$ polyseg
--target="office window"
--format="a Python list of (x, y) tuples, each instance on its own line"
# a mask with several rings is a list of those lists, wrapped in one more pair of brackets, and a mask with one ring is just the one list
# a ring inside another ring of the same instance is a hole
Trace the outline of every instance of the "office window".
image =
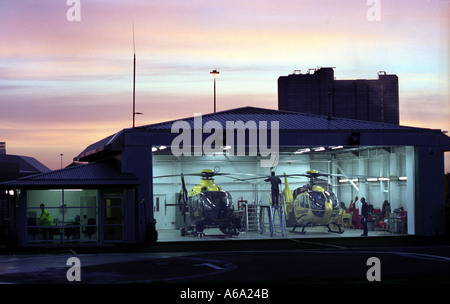
[[(54, 243), (81, 242), (98, 242), (98, 190), (68, 189), (53, 189), (49, 190), (27, 190), (27, 239), (28, 243), (41, 243), (45, 242)], [(41, 217), (42, 211), (40, 205), (43, 204), (48, 214)]]

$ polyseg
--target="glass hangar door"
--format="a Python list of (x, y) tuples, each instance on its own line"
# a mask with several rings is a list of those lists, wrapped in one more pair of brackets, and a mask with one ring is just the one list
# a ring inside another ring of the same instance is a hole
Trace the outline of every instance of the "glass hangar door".
[(104, 215), (104, 228), (103, 230), (104, 242), (119, 242), (123, 241), (123, 203), (125, 194), (124, 190), (108, 190), (110, 191), (105, 191), (103, 203)]

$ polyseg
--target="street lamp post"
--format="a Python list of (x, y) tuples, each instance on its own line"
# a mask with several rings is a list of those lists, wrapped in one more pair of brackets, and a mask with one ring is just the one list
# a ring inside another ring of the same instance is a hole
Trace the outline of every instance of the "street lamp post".
[(214, 69), (216, 70), (211, 71), (210, 74), (213, 75), (214, 79), (214, 114), (216, 111), (216, 75), (219, 75), (220, 74), (218, 70)]

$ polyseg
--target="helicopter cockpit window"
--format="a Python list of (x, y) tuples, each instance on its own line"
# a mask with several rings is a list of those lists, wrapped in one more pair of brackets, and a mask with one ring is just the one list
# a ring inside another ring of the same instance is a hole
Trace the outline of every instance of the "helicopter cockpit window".
[(198, 197), (194, 197), (193, 202), (192, 204), (195, 209), (199, 208), (200, 202), (199, 204), (199, 199)]
[(304, 208), (309, 208), (308, 200), (307, 196), (302, 196), (301, 199), (301, 207)]
[(332, 203), (333, 209), (339, 209), (340, 207), (339, 203), (335, 194), (332, 192), (325, 191), (325, 194), (328, 200)]
[(213, 207), (228, 207), (232, 206), (232, 199), (230, 194), (224, 191), (207, 191), (201, 193), (203, 200), (207, 203)]
[(323, 209), (325, 206), (326, 199), (323, 193), (321, 192), (316, 191), (312, 191), (308, 194), (310, 194), (310, 198), (311, 206), (312, 209)]

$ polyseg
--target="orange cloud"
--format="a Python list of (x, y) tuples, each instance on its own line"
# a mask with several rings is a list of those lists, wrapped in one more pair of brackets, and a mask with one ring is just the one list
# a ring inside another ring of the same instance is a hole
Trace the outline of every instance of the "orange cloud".
[(298, 69), (305, 70), (319, 66), (334, 66), (337, 79), (374, 78), (379, 70), (397, 74), (400, 82), (401, 123), (407, 125), (449, 129), (448, 54), (449, 27), (448, 4), (441, 1), (382, 1), (380, 22), (369, 22), (366, 17), (368, 6), (365, 1), (298, 0), (218, 1), (197, 0), (193, 1), (115, 1), (81, 0), (81, 22), (67, 22), (67, 1), (39, 0), (3, 0), (0, 12), (0, 40), (5, 42), (0, 49), (0, 131), (10, 153), (33, 155), (54, 168), (59, 168), (59, 154), (63, 153), (67, 161), (91, 143), (131, 125), (133, 39), (131, 26), (134, 22), (137, 59), (136, 99), (138, 111), (145, 113), (136, 117), (139, 125), (191, 116), (196, 112), (212, 112), (212, 81), (208, 71), (219, 68), (217, 107), (221, 110), (250, 105), (277, 109), (277, 78)]

